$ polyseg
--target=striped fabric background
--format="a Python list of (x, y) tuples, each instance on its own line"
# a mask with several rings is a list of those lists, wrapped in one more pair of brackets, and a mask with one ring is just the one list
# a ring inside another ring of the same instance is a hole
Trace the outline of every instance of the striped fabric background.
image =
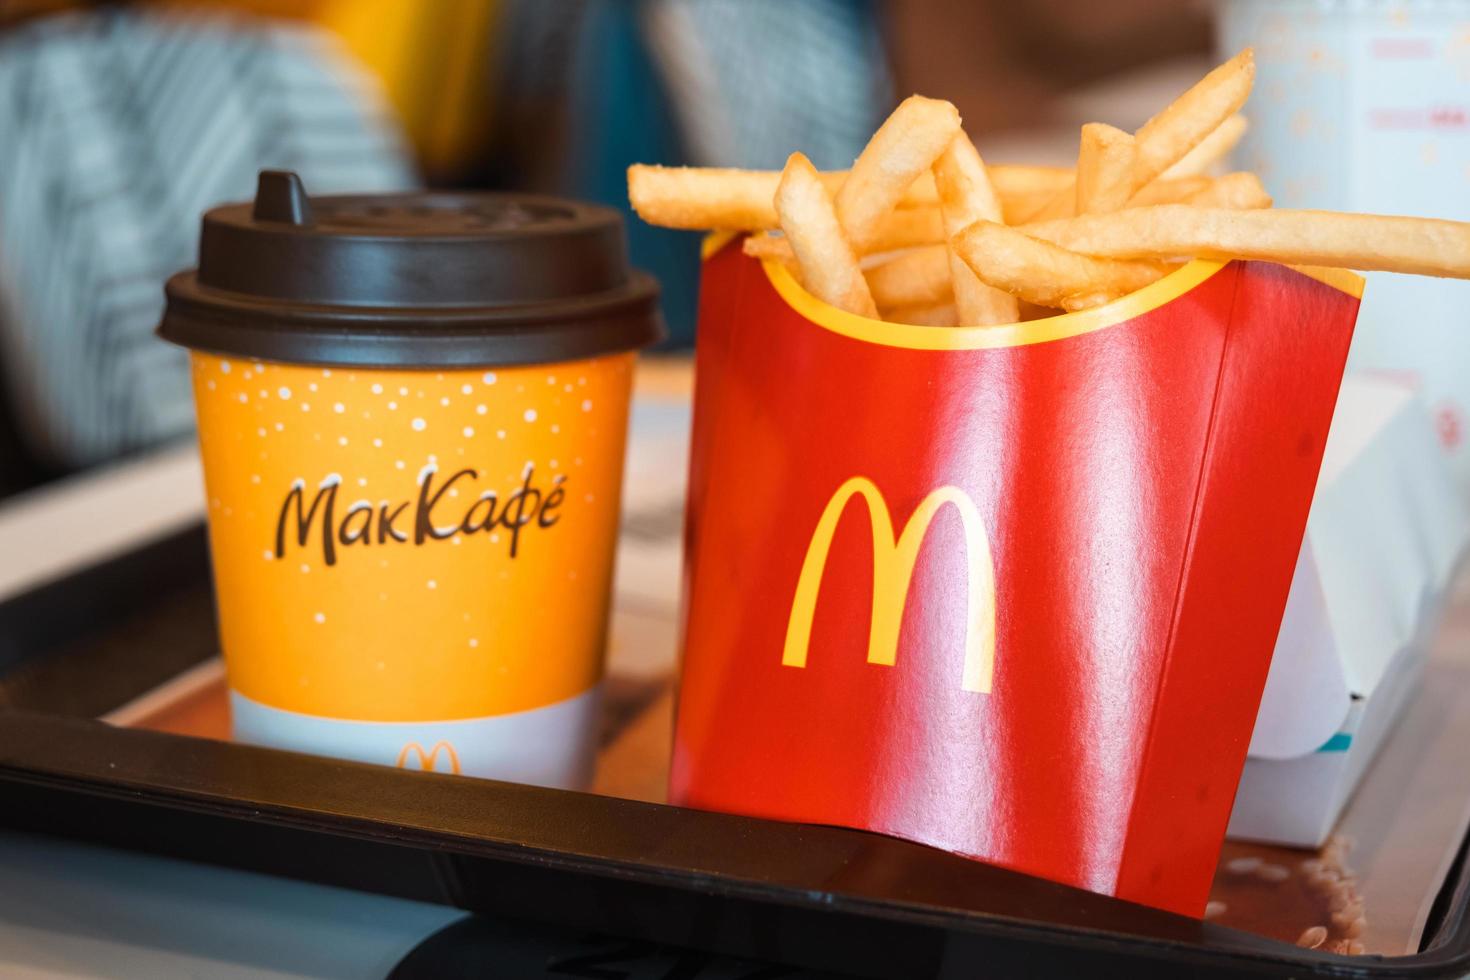
[(892, 107), (894, 93), (874, 4), (866, 0), (805, 0), (798, 4), (783, 0), (648, 0), (637, 7), (642, 28), (675, 109), (693, 164), (780, 169), (792, 149), (799, 148), (821, 168), (847, 168)]
[(166, 276), (194, 264), (200, 212), (217, 203), (251, 197), (258, 168), (294, 168), (313, 194), (401, 189), (416, 182), (404, 145), (374, 85), (326, 36), (300, 25), (182, 15), (116, 11), (43, 20), (0, 35), (0, 370), (20, 426), (32, 451), (50, 465), (71, 469), (188, 432), (193, 422), (184, 353), (154, 338)]

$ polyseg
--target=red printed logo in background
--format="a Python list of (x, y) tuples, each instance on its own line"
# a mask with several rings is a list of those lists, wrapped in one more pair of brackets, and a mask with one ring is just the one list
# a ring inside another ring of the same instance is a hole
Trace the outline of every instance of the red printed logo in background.
[(1442, 447), (1449, 451), (1459, 448), (1464, 439), (1465, 420), (1463, 411), (1457, 403), (1444, 400), (1434, 411), (1434, 423)]

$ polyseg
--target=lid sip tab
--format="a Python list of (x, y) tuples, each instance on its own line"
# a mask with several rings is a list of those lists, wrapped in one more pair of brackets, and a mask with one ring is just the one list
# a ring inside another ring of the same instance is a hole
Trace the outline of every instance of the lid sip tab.
[(255, 221), (268, 221), (283, 222), (295, 225), (311, 225), (313, 220), (310, 204), (300, 177), (292, 171), (262, 170), (258, 176), (257, 191), (252, 214)]
[(158, 333), (165, 339), (193, 349), (293, 363), (395, 367), (503, 365), (564, 361), (645, 346), (663, 337), (655, 280), (629, 266), (621, 216), (610, 208), (552, 197), (509, 193), (434, 192), (310, 197), (298, 175), (289, 171), (261, 171), (255, 201), (214, 207), (202, 217), (198, 267), (172, 276), (165, 287), (168, 302)]

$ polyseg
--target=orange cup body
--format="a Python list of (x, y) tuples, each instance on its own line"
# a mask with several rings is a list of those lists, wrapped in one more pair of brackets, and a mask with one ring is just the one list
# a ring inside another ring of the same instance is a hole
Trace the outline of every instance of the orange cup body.
[(238, 738), (391, 764), (566, 785), (586, 783), (606, 635), (633, 357), (626, 353), (548, 365), (454, 369), (328, 368), (222, 357), (191, 353), (222, 639)]

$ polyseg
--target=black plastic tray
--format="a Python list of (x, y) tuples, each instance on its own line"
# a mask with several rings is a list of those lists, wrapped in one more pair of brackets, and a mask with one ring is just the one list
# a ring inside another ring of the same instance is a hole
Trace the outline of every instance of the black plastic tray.
[(113, 727), (93, 720), (216, 651), (204, 532), (197, 527), (0, 603), (0, 825), (549, 923), (808, 969), (871, 977), (1065, 975), (1438, 977), (1470, 974), (1470, 881), (1463, 848), (1437, 900), (1421, 953), (1403, 957), (1347, 957), (1317, 952), (996, 869), (908, 842), (842, 829), (796, 825), (498, 782), (402, 771), (226, 743)]

